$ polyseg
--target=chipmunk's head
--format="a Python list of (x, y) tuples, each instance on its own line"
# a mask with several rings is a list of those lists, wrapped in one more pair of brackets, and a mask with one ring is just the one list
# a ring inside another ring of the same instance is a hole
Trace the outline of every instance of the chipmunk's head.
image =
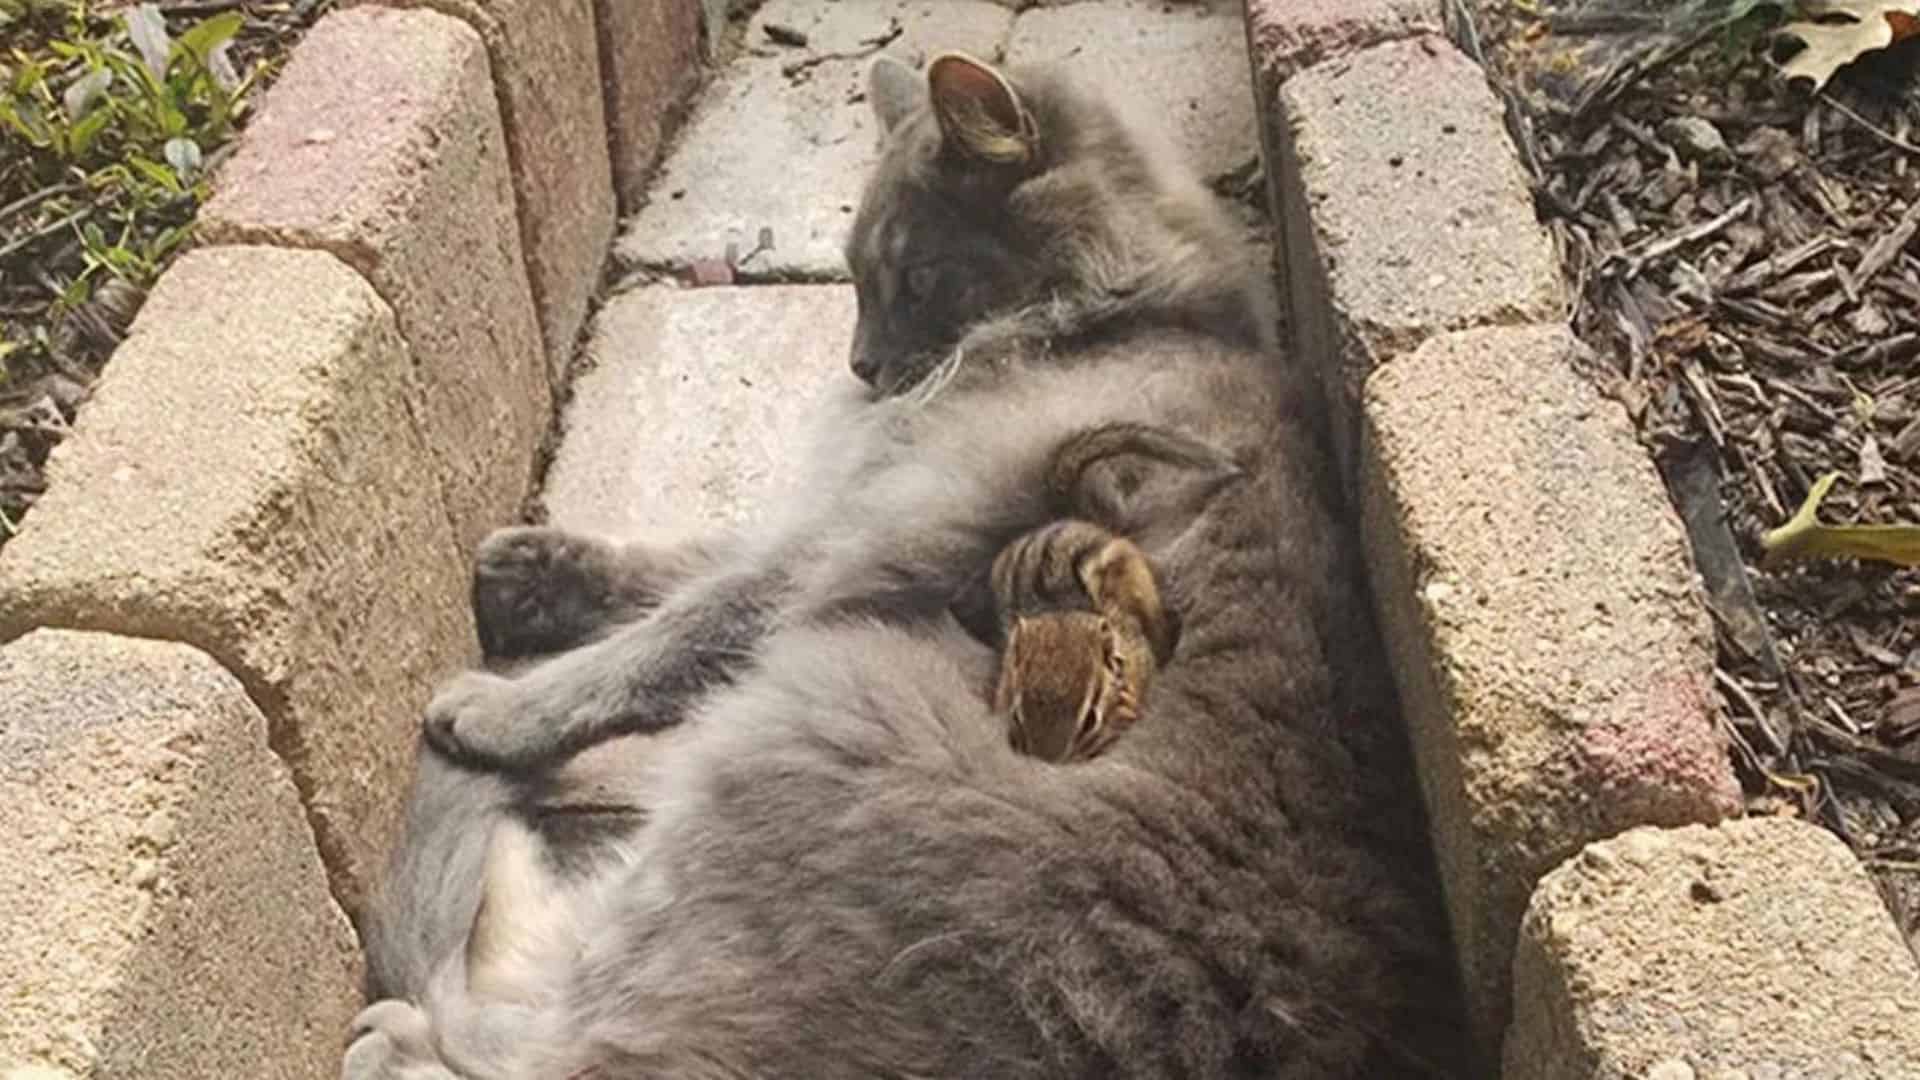
[(1094, 756), (1113, 741), (1130, 720), (1122, 714), (1134, 696), (1127, 692), (1128, 669), (1122, 640), (1113, 621), (1085, 611), (1058, 611), (1014, 620), (1007, 635), (995, 699), (996, 710), (1008, 718), (1010, 739), (1015, 751), (1056, 763)]

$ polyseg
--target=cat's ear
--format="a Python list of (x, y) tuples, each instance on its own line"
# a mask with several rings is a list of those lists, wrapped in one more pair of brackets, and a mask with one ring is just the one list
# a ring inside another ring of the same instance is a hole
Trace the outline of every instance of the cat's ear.
[(968, 158), (991, 165), (1022, 166), (1033, 160), (1039, 134), (1033, 118), (1009, 80), (991, 66), (963, 54), (949, 52), (939, 55), (928, 65), (927, 78), (932, 105), (945, 143)]
[(882, 133), (890, 133), (905, 116), (924, 103), (927, 95), (926, 82), (919, 71), (889, 55), (881, 54), (868, 66), (867, 95)]

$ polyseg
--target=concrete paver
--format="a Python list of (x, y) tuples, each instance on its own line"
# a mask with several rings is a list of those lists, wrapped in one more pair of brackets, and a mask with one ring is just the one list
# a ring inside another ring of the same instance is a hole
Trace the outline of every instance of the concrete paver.
[(1869, 877), (1838, 837), (1814, 824), (1783, 818), (1762, 818), (1669, 830), (1642, 828), (1590, 846), (1545, 877), (1532, 897), (1514, 964), (1515, 1020), (1507, 1042), (1503, 1080), (1585, 1080), (1596, 1077), (1694, 1077), (1715, 1080), (1803, 1077), (1854, 1080), (1915, 1080), (1920, 1074), (1920, 971)]
[[(741, 56), (705, 90), (678, 144), (655, 179), (650, 205), (635, 218), (615, 249), (624, 266), (683, 267), (694, 259), (719, 258), (731, 241), (742, 256), (753, 249), (763, 228), (772, 230), (775, 249), (755, 255), (742, 270), (763, 277), (845, 280), (841, 246), (880, 139), (863, 91), (867, 57), (813, 61), (829, 54), (861, 54), (896, 24), (901, 32), (884, 50), (914, 64), (935, 50), (960, 49), (989, 59), (1001, 55), (1014, 16), (1007, 8), (980, 0), (841, 0), (828, 4), (798, 0), (773, 0), (757, 12), (748, 29), (749, 54)], [(806, 34), (806, 48), (772, 45), (763, 29), (771, 23)]]
[(1161, 0), (1103, 0), (1023, 11), (1015, 23), (1007, 52), (1008, 64), (1050, 63), (1089, 80), (1141, 111), (1150, 122), (1164, 129), (1192, 168), (1206, 180), (1229, 172), (1257, 157), (1258, 143), (1254, 106), (1247, 87), (1246, 36), (1239, 3), (1166, 3)]
[(338, 1076), (338, 1042), (358, 1004), (359, 963), (352, 930), (331, 897), (301, 802), (285, 766), (269, 748), (267, 723), (239, 681), (204, 653), (188, 646), (100, 634), (41, 629), (0, 648), (0, 906), (0, 1077), (190, 1079), (218, 1076), (321, 1080)]
[(825, 393), (856, 390), (859, 385), (846, 365), (855, 315), (852, 288), (836, 284), (685, 289), (652, 286), (610, 298), (597, 318), (589, 346), (591, 369), (580, 378), (565, 417), (565, 436), (549, 473), (545, 503), (553, 524), (606, 535), (663, 539), (713, 526), (747, 522), (767, 495), (792, 479), (801, 434), (815, 402)]
[(622, 213), (631, 213), (642, 206), (667, 134), (701, 77), (702, 12), (687, 2), (632, 2), (628, 0), (595, 0), (596, 17), (600, 31), (608, 133), (615, 190)]

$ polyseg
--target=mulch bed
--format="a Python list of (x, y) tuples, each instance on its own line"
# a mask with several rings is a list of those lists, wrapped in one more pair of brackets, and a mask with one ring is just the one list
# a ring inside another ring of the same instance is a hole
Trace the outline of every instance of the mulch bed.
[[(205, 193), (205, 183), (164, 201), (144, 198), (115, 182), (98, 161), (93, 169), (70, 165), (0, 126), (0, 547), (6, 543), (45, 488), (43, 469), (50, 450), (66, 437), (76, 414), (143, 301), (147, 287), (186, 245), (170, 250), (151, 267), (139, 266), (111, 276), (96, 268), (85, 286), (75, 287), (88, 265), (81, 227), (92, 223), (113, 241), (135, 247), (168, 230), (189, 226)], [(246, 96), (254, 104), (300, 35), (331, 7), (336, 0), (181, 0), (157, 5), (170, 33), (177, 36), (200, 21), (230, 11), (246, 16), (228, 54), (235, 68), (245, 73), (264, 61), (267, 70)], [(116, 18), (133, 3), (123, 0), (79, 4), (33, 0), (26, 15), (0, 28), (0, 78), (12, 78), (14, 49), (35, 57), (49, 56), (49, 42), (73, 39), (72, 12), (81, 11), (88, 38), (109, 39), (119, 33)], [(58, 89), (70, 85), (78, 65), (49, 81)], [(231, 141), (205, 158), (208, 173), (232, 145)]]
[(1833, 828), (1867, 865), (1915, 950), (1920, 953), (1920, 571), (1851, 559), (1766, 566), (1759, 538), (1791, 516), (1823, 473), (1842, 475), (1819, 513), (1826, 523), (1920, 523), (1920, 38), (1855, 62), (1815, 95), (1781, 77), (1762, 8), (1735, 25), (1682, 34), (1622, 65), (1624, 36), (1605, 48), (1598, 42), (1635, 22), (1613, 18), (1553, 17), (1497, 1), (1451, 11), (1454, 38), (1487, 65), (1535, 185), (1537, 209), (1558, 242), (1577, 300), (1573, 328), (1594, 351), (1591, 376), (1632, 415), (1688, 527), (1719, 630), (1718, 684), (1750, 812), (1796, 814)]

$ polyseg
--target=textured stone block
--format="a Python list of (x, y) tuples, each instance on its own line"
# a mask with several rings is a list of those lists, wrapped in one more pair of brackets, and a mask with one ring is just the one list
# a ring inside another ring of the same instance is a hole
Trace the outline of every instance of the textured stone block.
[(481, 37), (457, 19), (427, 11), (365, 7), (329, 14), (303, 39), (233, 156), (215, 177), (215, 195), (200, 213), (198, 231), (203, 241), (323, 248), (362, 272), (392, 307), (425, 384), (423, 423), (461, 543), (467, 547), (518, 513), (551, 412), (548, 366), (526, 276), (508, 159)]
[(258, 248), (202, 248), (178, 260), (155, 289), (66, 441), (51, 456), (48, 493), (0, 556), (0, 638), (42, 625), (181, 640), (210, 653), (242, 680), (271, 723), (271, 736), (305, 797), (336, 894), (354, 915), (370, 876), (382, 866), (398, 820), (419, 715), (435, 680), (474, 660), (475, 637), (467, 607), (465, 557), (456, 547), (417, 421), (428, 401), (388, 308), (358, 274), (324, 252)]
[[(956, 49), (991, 59), (1001, 54), (1014, 15), (1004, 7), (981, 0), (845, 0), (825, 5), (802, 0), (772, 0), (756, 13), (746, 33), (755, 50), (738, 58), (707, 89), (652, 188), (651, 199), (615, 247), (623, 265), (681, 269), (694, 259), (720, 258), (732, 242), (742, 257), (755, 248), (762, 229), (770, 229), (776, 246), (745, 261), (743, 272), (777, 279), (846, 280), (841, 248), (868, 171), (877, 156), (879, 134), (863, 91), (868, 58), (825, 58), (833, 54), (860, 55), (897, 22), (901, 31), (884, 50), (916, 64), (932, 52)], [(773, 47), (764, 33), (769, 22), (800, 31), (809, 38), (806, 48)]]
[(1246, 0), (1246, 31), (1260, 108), (1265, 109), (1281, 84), (1299, 70), (1370, 47), (1420, 34), (1441, 34), (1441, 5), (1433, 0)]
[(358, 1004), (359, 961), (351, 928), (332, 899), (301, 803), (285, 767), (268, 748), (268, 725), (237, 680), (206, 655), (185, 645), (40, 629), (0, 648), (0, 832), (8, 838), (0, 853), (0, 1076), (197, 1080), (206, 1076), (328, 1079), (337, 1075), (340, 1040)]
[(1534, 217), (1528, 184), (1502, 125), (1500, 108), (1479, 68), (1442, 38), (1422, 36), (1377, 47), (1297, 73), (1282, 86), (1276, 142), (1289, 313), (1296, 355), (1317, 359), (1326, 377), (1336, 445), (1351, 475), (1358, 402), (1368, 372), (1438, 332), (1480, 325), (1553, 321), (1562, 310), (1561, 270), (1550, 239)]
[(1699, 1078), (1703, 1080), (1915, 1080), (1920, 1067), (1920, 971), (1869, 878), (1840, 841), (1823, 829), (1793, 819), (1732, 820), (1716, 828), (1640, 829), (1590, 846), (1543, 879), (1528, 909), (1515, 962), (1515, 1007), (1502, 1080), (1584, 1080), (1595, 1077)]
[(693, 289), (647, 288), (616, 296), (600, 311), (589, 347), (594, 367), (582, 376), (565, 417), (565, 433), (549, 473), (545, 504), (555, 524), (606, 535), (667, 537), (750, 521), (769, 496), (794, 484), (801, 433), (822, 394), (860, 389), (846, 365), (856, 311), (851, 287), (824, 285)]
[(1052, 63), (1117, 97), (1171, 137), (1185, 164), (1205, 179), (1225, 174), (1252, 161), (1258, 151), (1254, 106), (1246, 84), (1247, 43), (1239, 3), (1165, 3), (1160, 0), (1105, 0), (1025, 11), (1015, 22), (1007, 52), (1009, 64)]
[(1485, 328), (1442, 334), (1376, 372), (1367, 384), (1361, 498), (1366, 555), (1425, 790), (1472, 1014), (1483, 1047), (1495, 1048), (1506, 1018), (1512, 948), (1526, 900), (1539, 876), (1591, 841), (1637, 825), (1713, 822), (1741, 806), (1712, 700), (1713, 630), (1692, 570), (1687, 538), (1626, 416), (1571, 367), (1576, 343), (1562, 327)]
[(622, 212), (632, 213), (642, 208), (654, 169), (669, 137), (700, 80), (702, 10), (697, 0), (596, 0), (596, 14), (601, 36), (601, 66), (615, 189)]
[(592, 296), (597, 291), (614, 230), (615, 209), (594, 0), (379, 0), (388, 7), (428, 7), (463, 20), (480, 34), (487, 48), (518, 202), (521, 243), (554, 386), (562, 381)]

